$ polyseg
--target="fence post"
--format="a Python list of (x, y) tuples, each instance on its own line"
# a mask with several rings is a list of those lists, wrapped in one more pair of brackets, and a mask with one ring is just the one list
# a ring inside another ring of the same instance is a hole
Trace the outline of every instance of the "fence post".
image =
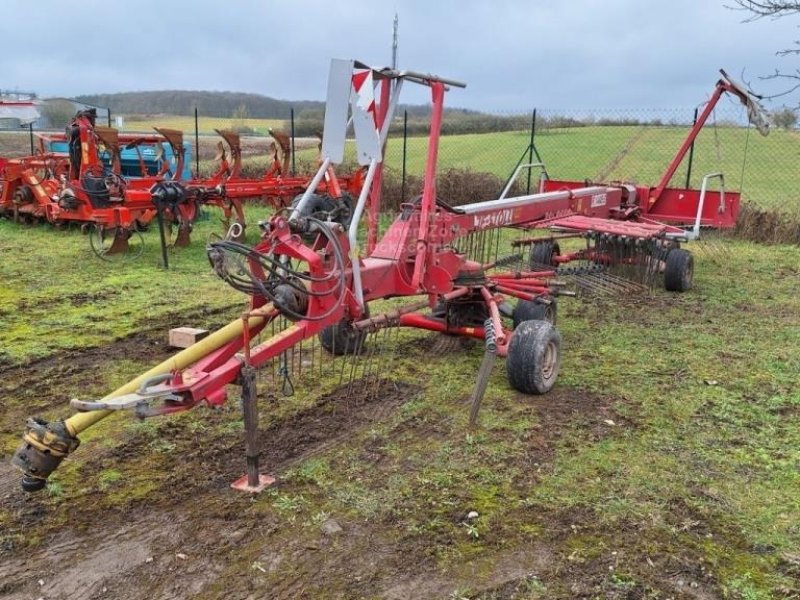
[(294, 110), (292, 106), (290, 109), (290, 122), (291, 144), (291, 152), (292, 168), (291, 175), (295, 176), (296, 171), (295, 140), (295, 123)]
[(195, 176), (198, 178), (200, 177), (199, 168), (199, 124), (198, 109), (199, 108), (195, 107), (194, 112), (195, 136), (195, 152), (196, 172)]
[(404, 110), (403, 125), (403, 140), (402, 161), (401, 192), (400, 203), (405, 202), (406, 188), (406, 168), (407, 146), (407, 120), (408, 115), (407, 110)]
[[(688, 163), (685, 188), (690, 189), (690, 184), (692, 168), (694, 149), (695, 140), (693, 140), (689, 150)], [(692, 126), (693, 127), (696, 125), (698, 117), (698, 108), (695, 108)]]
[[(529, 148), (528, 158), (528, 162), (530, 165), (533, 161), (533, 153), (535, 141), (535, 136), (536, 118), (537, 112), (535, 107), (532, 113), (531, 126)], [(531, 173), (532, 169), (528, 167), (526, 191), (526, 194), (530, 195), (531, 177)]]
[(29, 125), (30, 150), (30, 154), (33, 155), (35, 154), (34, 145), (33, 123), (34, 122), (30, 122)]

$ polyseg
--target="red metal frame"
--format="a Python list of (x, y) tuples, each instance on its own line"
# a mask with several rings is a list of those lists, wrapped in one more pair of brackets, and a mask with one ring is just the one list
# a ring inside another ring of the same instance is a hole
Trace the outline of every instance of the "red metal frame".
[[(741, 100), (747, 106), (752, 100), (739, 86), (729, 80), (723, 70), (723, 77), (717, 81), (714, 91), (700, 114), (657, 184), (652, 187), (648, 186), (610, 183), (609, 185), (617, 185), (625, 191), (624, 209), (637, 211), (642, 217), (667, 223), (686, 225), (695, 224), (700, 197), (700, 191), (696, 189), (668, 187), (675, 174), (722, 96), (726, 93), (732, 94)], [(738, 192), (725, 190), (724, 195), (717, 191), (707, 190), (701, 216), (700, 225), (721, 228), (731, 228), (735, 226), (739, 212), (741, 198)], [(588, 181), (576, 181), (545, 179), (542, 183), (542, 191), (550, 191), (562, 189), (574, 189), (586, 186)]]
[[(72, 166), (68, 154), (44, 152), (46, 140), (68, 140), (65, 134), (40, 135), (40, 154), (17, 159), (4, 159), (0, 167), (0, 211), (24, 218), (45, 219), (51, 223), (72, 222), (95, 224), (105, 229), (124, 232), (112, 249), (122, 251), (125, 246), (125, 233), (137, 225), (147, 225), (157, 212), (150, 192), (154, 184), (164, 181), (169, 167), (166, 162), (158, 174), (126, 179), (120, 176), (119, 146), (124, 144), (137, 146), (170, 143), (176, 160), (176, 171), (170, 180), (179, 182), (185, 158), (181, 131), (156, 127), (158, 135), (118, 134), (115, 129), (96, 127), (88, 115), (77, 115), (72, 124), (79, 130), (81, 150), (80, 164)], [(245, 217), (242, 200), (246, 198), (260, 198), (278, 208), (284, 207), (308, 187), (309, 177), (290, 177), (283, 173), (287, 161), (281, 163), (276, 156), (263, 178), (251, 179), (238, 177), (241, 167), (241, 152), (238, 133), (219, 132), (229, 145), (234, 165), (230, 165), (224, 152), (217, 172), (212, 177), (181, 182), (186, 193), (182, 201), (163, 207), (166, 223), (178, 223), (179, 232), (174, 245), (188, 246), (191, 226), (197, 215), (201, 204), (215, 206), (222, 210), (226, 223), (233, 217), (244, 227)], [(110, 199), (106, 207), (95, 206), (84, 189), (84, 177), (106, 175), (106, 170), (99, 156), (99, 144), (105, 145), (112, 157), (111, 171), (116, 174), (114, 189), (110, 190)], [(359, 170), (352, 175), (337, 179), (333, 173), (318, 186), (317, 193), (340, 197), (343, 189), (351, 195), (358, 195), (363, 184), (363, 172)], [(22, 187), (32, 190), (21, 204), (17, 193)], [(142, 173), (146, 173), (144, 162), (140, 160)], [(67, 200), (60, 199), (66, 194)]]
[[(496, 264), (480, 264), (457, 248), (459, 240), (492, 229), (555, 226), (574, 232), (599, 232), (659, 242), (675, 227), (647, 222), (624, 222), (619, 219), (638, 216), (626, 211), (625, 188), (617, 186), (591, 186), (481, 202), (453, 208), (437, 201), (435, 176), (444, 99), (447, 85), (462, 85), (428, 75), (372, 69), (371, 76), (384, 91), (395, 80), (407, 78), (430, 87), (432, 111), (424, 186), (420, 202), (408, 204), (378, 240), (377, 219), (367, 218), (374, 245), (363, 257), (351, 244), (354, 225), (348, 231), (341, 223), (316, 221), (296, 207), (292, 214), (278, 213), (262, 224), (261, 241), (253, 248), (227, 240), (210, 243), (209, 257), (217, 273), (235, 286), (235, 280), (226, 269), (225, 252), (231, 252), (249, 264), (251, 288), (239, 284), (238, 289), (252, 289), (249, 312), (244, 314), (244, 333), (181, 370), (173, 371), (165, 382), (149, 387), (141, 403), (148, 403), (157, 397), (169, 398), (163, 406), (147, 408), (141, 415), (167, 414), (188, 409), (202, 403), (215, 406), (225, 402), (227, 385), (237, 381), (244, 366), (259, 368), (297, 344), (332, 326), (367, 327), (382, 320), (368, 315), (368, 304), (375, 300), (407, 296), (427, 296), (427, 306), (456, 301), (481, 306), (486, 310), (477, 327), (422, 313), (419, 303), (384, 318), (400, 325), (483, 339), (491, 330), (497, 355), (507, 355), (516, 331), (502, 323), (500, 307), (507, 298), (550, 301), (559, 292), (553, 271), (499, 271)], [(356, 71), (363, 76), (364, 66), (351, 62), (350, 107), (364, 132), (365, 113), (372, 115), (376, 131), (382, 132), (391, 110), (365, 110), (360, 103), (366, 99), (355, 85)], [(253, 338), (282, 313), (294, 321), (284, 330), (251, 348)], [(303, 276), (302, 285), (293, 287), (297, 310), (279, 298), (271, 284), (287, 285)], [(370, 193), (369, 206), (380, 206), (380, 186), (371, 186), (360, 198), (355, 214), (360, 215)], [(370, 139), (362, 139), (364, 156), (370, 161), (370, 176), (382, 169), (382, 163), (371, 155)], [(55, 438), (75, 448), (77, 432), (66, 421), (57, 431), (67, 430), (68, 437)], [(249, 321), (250, 313), (271, 305), (267, 316), (251, 327)], [(336, 140), (317, 173), (319, 177), (339, 148)], [(589, 257), (602, 262), (613, 257), (575, 253), (560, 260)], [(334, 104), (341, 99), (341, 81), (334, 80)], [(23, 457), (31, 448), (23, 444), (18, 465), (32, 464)], [(341, 74), (342, 60), (332, 66), (332, 73)], [(40, 479), (48, 475), (35, 470), (27, 475)], [(292, 271), (292, 264), (304, 265), (303, 270)], [(329, 172), (328, 184), (335, 182), (335, 174)]]
[[(621, 205), (622, 192), (616, 187), (593, 187), (524, 197), (516, 201), (481, 203), (469, 212), (436, 204), (435, 177), (445, 86), (433, 79), (429, 84), (431, 89), (432, 115), (425, 181), (421, 202), (417, 205), (409, 205), (388, 229), (368, 256), (359, 260), (365, 303), (384, 298), (427, 294), (431, 299), (465, 297), (485, 303), (497, 335), (497, 354), (506, 355), (512, 332), (501, 322), (499, 306), (507, 296), (529, 300), (557, 294), (549, 281), (555, 272), (512, 272), (485, 274), (485, 265), (469, 260), (453, 248), (454, 242), (473, 233), (493, 229), (543, 223), (563, 215), (584, 215), (603, 222)], [(174, 373), (172, 380), (159, 388), (184, 400), (170, 405), (169, 411), (190, 409), (200, 403), (216, 405), (225, 400), (225, 386), (235, 381), (244, 363), (258, 368), (301, 341), (316, 335), (324, 328), (344, 321), (353, 322), (367, 317), (350, 284), (339, 290), (329, 278), (333, 269), (331, 248), (320, 239), (309, 245), (294, 233), (292, 225), (285, 216), (278, 214), (271, 218), (260, 243), (253, 248), (253, 252), (287, 257), (306, 263), (311, 277), (306, 318), (294, 323), (278, 335), (254, 347), (249, 348), (252, 337), (281, 312), (276, 310), (256, 329), (222, 347), (187, 369)], [(399, 316), (398, 325), (479, 338), (484, 336), (484, 327), (462, 327), (415, 311)], [(343, 280), (352, 283), (351, 250), (346, 232), (338, 230), (337, 241), (348, 260)], [(482, 283), (472, 286), (457, 285), (457, 279), (470, 274)], [(251, 310), (264, 306), (268, 298), (253, 296)], [(373, 188), (372, 206), (379, 206), (380, 188)], [(380, 128), (387, 111), (377, 111), (376, 126)], [(369, 226), (374, 234), (378, 223), (370, 219)]]
[[(245, 219), (242, 201), (246, 199), (258, 199), (278, 209), (288, 206), (295, 197), (305, 191), (309, 184), (309, 178), (305, 176), (292, 176), (285, 172), (288, 164), (290, 148), (285, 147), (283, 161), (279, 156), (277, 150), (263, 176), (259, 178), (244, 178), (240, 176), (242, 156), (239, 134), (224, 130), (216, 130), (228, 147), (232, 163), (228, 160), (228, 154), (222, 146), (219, 158), (219, 166), (213, 175), (207, 178), (196, 178), (186, 184), (203, 190), (204, 203), (215, 206), (222, 209), (226, 221), (235, 215), (237, 221), (244, 225)], [(363, 182), (363, 170), (357, 170), (351, 175), (337, 178), (333, 172), (317, 186), (316, 193), (339, 198), (343, 191), (353, 196), (359, 195)], [(281, 144), (281, 140), (276, 137), (276, 143)]]

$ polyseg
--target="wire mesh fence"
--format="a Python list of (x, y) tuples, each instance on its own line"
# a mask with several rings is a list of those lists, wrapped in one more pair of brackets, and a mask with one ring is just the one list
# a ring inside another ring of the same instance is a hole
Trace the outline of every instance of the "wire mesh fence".
[[(542, 162), (551, 178), (603, 182), (623, 181), (640, 185), (656, 185), (689, 133), (697, 114), (694, 108), (677, 109), (576, 110), (540, 109), (534, 113), (465, 115), (457, 111), (446, 113), (438, 153), (440, 172), (439, 191), (443, 198), (455, 204), (489, 198), (499, 193), (519, 165)], [(764, 209), (795, 213), (800, 212), (800, 193), (797, 164), (800, 159), (800, 130), (773, 128), (766, 138), (748, 124), (745, 107), (732, 103), (719, 105), (697, 137), (690, 153), (682, 162), (670, 182), (671, 187), (698, 187), (704, 174), (724, 172), (726, 189), (741, 192), (744, 199)], [(427, 151), (427, 135), (424, 116), (404, 114), (395, 118), (385, 156), (387, 201), (390, 206), (419, 192)], [(314, 168), (318, 151), (316, 138), (298, 137), (296, 142), (298, 163), (304, 172)], [(535, 190), (540, 169), (521, 170), (514, 191)], [(356, 156), (352, 143), (348, 156)]]
[[(625, 110), (583, 111), (537, 110), (535, 121), (527, 114), (532, 125), (523, 130), (443, 136), (440, 144), (439, 163), (443, 169), (456, 168), (494, 175), (499, 192), (518, 164), (542, 162), (550, 178), (599, 182), (619, 181), (654, 186), (658, 183), (689, 132), (695, 117), (694, 109), (678, 110)], [(800, 157), (800, 131), (773, 128), (768, 137), (760, 136), (754, 127), (748, 125), (744, 107), (722, 106), (715, 111), (698, 136), (689, 155), (683, 160), (670, 182), (671, 187), (699, 187), (702, 177), (713, 172), (724, 172), (726, 189), (741, 192), (745, 200), (765, 209), (800, 213), (800, 195), (797, 164)], [(406, 177), (419, 173), (424, 162), (425, 138), (412, 137), (390, 146), (387, 153), (387, 167), (402, 174), (403, 146), (409, 149), (405, 155)], [(530, 174), (522, 170), (516, 186), (523, 191), (534, 189), (539, 174), (537, 169)]]
[[(697, 112), (694, 108), (679, 109), (572, 110), (542, 109), (526, 113), (488, 113), (456, 110), (446, 111), (439, 149), (439, 193), (443, 200), (456, 204), (490, 198), (500, 192), (518, 165), (543, 162), (550, 178), (599, 182), (623, 181), (643, 185), (656, 185), (687, 135)], [(740, 191), (746, 200), (765, 210), (800, 213), (800, 190), (797, 165), (800, 157), (800, 130), (773, 128), (768, 137), (762, 137), (748, 124), (745, 108), (732, 102), (719, 104), (697, 138), (691, 153), (681, 164), (670, 182), (673, 187), (697, 187), (705, 173), (724, 172), (726, 189)], [(215, 131), (228, 130), (241, 134), (244, 174), (257, 176), (267, 170), (271, 162), (270, 131), (280, 130), (291, 136), (293, 155), (290, 169), (296, 174), (311, 174), (318, 161), (322, 116), (319, 111), (291, 110), (281, 119), (226, 118), (203, 115), (108, 115), (108, 124), (127, 134), (152, 134), (154, 126), (182, 130), (191, 151), (192, 171), (202, 176), (215, 170), (220, 140)], [(419, 193), (428, 144), (426, 111), (418, 107), (410, 107), (395, 117), (386, 150), (385, 202), (390, 209)], [(19, 156), (40, 150), (40, 132), (32, 126), (25, 130), (0, 132), (0, 156)], [(512, 191), (535, 191), (540, 169), (522, 170)], [(348, 143), (346, 170), (356, 169), (354, 143)]]

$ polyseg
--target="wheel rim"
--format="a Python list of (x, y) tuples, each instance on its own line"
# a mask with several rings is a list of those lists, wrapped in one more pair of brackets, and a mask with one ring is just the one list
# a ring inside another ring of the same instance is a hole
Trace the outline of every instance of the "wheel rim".
[(553, 340), (549, 341), (544, 350), (542, 358), (541, 367), (543, 378), (547, 381), (551, 380), (554, 376), (557, 368), (558, 358), (558, 349), (556, 344)]
[(144, 238), (140, 232), (134, 229), (128, 230), (128, 235), (126, 248), (121, 252), (108, 252), (112, 249), (118, 228), (105, 228), (100, 225), (93, 225), (89, 233), (89, 237), (90, 247), (94, 254), (103, 261), (115, 263), (120, 262), (124, 262), (137, 259), (142, 255), (144, 248)]
[(684, 272), (684, 287), (688, 289), (693, 279), (693, 261), (689, 261)]

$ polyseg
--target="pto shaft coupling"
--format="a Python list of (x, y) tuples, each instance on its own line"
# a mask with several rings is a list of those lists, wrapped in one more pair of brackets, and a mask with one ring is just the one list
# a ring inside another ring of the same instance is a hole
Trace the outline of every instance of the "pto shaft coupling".
[(66, 456), (77, 448), (80, 442), (78, 438), (70, 434), (63, 420), (48, 422), (40, 418), (32, 417), (27, 420), (22, 444), (17, 449), (12, 459), (12, 465), (18, 468), (23, 472), (22, 487), (24, 491), (31, 492), (43, 489), (49, 476), (59, 465)]

